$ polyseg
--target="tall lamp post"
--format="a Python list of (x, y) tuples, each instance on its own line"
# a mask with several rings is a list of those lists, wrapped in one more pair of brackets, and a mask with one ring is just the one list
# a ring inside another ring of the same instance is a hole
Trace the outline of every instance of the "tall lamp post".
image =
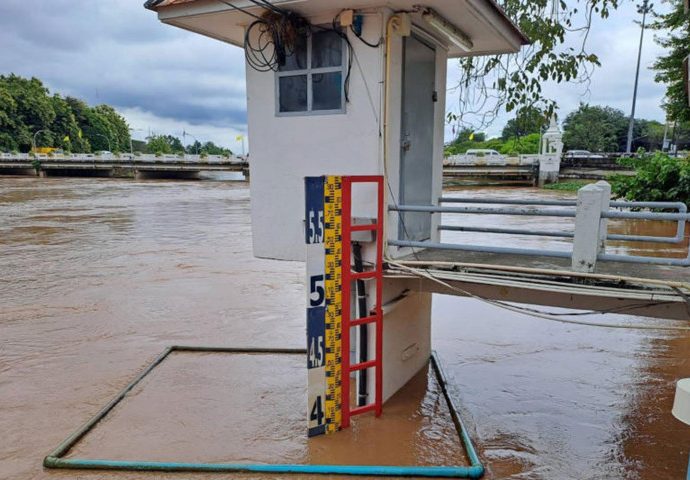
[(643, 0), (643, 3), (638, 5), (638, 13), (642, 14), (641, 30), (638, 54), (633, 96), (631, 116), (630, 117), (626, 153), (630, 154), (632, 149), (633, 135), (636, 104), (637, 95), (639, 80), (639, 76), (641, 60), (641, 56), (645, 29), (646, 25), (646, 15), (652, 11), (652, 4), (647, 0)]
[[(690, 425), (690, 378), (682, 379), (677, 382), (676, 391), (672, 412), (674, 417), (687, 425)], [(690, 478), (690, 465), (689, 467), (687, 478)]]
[(106, 139), (108, 146), (109, 152), (111, 152), (112, 154), (111, 142), (109, 137), (103, 134), (95, 133), (96, 136), (102, 137)]
[(51, 130), (47, 129), (41, 129), (34, 133), (34, 134), (32, 138), (32, 152), (36, 153), (35, 152), (36, 148), (36, 139), (38, 135), (39, 134), (43, 132), (48, 132)]
[(200, 154), (199, 153), (199, 142), (197, 138), (193, 135), (183, 130), (183, 144), (186, 143), (185, 137), (188, 136), (192, 137), (193, 138), (195, 142), (194, 147), (195, 147), (196, 155)]
[(131, 132), (138, 131), (145, 131), (144, 129), (138, 128), (131, 128), (132, 127), (128, 128), (128, 130), (130, 133), (129, 144), (130, 142), (130, 154), (134, 155), (133, 154), (133, 144)]

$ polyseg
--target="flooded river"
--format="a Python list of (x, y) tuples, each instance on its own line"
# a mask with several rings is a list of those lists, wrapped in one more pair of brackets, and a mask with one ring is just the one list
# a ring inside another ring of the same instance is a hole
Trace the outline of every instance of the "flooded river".
[[(131, 378), (169, 345), (304, 347), (303, 264), (262, 260), (252, 258), (247, 184), (223, 181), (181, 182), (67, 179), (0, 178), (0, 479), (46, 479), (231, 478), (226, 476), (61, 472), (42, 470), (41, 458), (111, 399)], [(553, 323), (500, 310), (468, 298), (434, 297), (433, 341), (452, 383), (451, 392), (463, 412), (491, 479), (685, 479), (690, 441), (690, 429), (670, 415), (675, 380), (690, 375), (690, 334), (598, 329)], [(305, 442), (303, 391), (288, 380), (304, 374), (302, 359), (232, 359), (208, 355), (192, 358), (184, 354), (167, 360), (147, 383), (133, 393), (126, 406), (84, 440), (74, 454), (91, 458), (129, 458), (144, 451), (153, 460), (348, 463), (406, 463), (412, 458), (423, 464), (464, 463), (436, 384), (422, 372), (400, 397), (394, 397), (385, 409), (381, 435), (367, 435), (367, 419), (334, 443)], [(530, 190), (474, 189), (462, 195), (537, 195), (561, 198), (564, 194)], [(371, 452), (351, 451), (351, 437), (361, 437), (372, 445)], [(297, 424), (299, 435), (278, 437), (272, 432)], [(513, 245), (533, 245), (536, 240), (510, 239)], [(258, 376), (251, 368), (262, 368), (270, 376)], [(248, 405), (247, 410), (231, 410), (236, 404)]]

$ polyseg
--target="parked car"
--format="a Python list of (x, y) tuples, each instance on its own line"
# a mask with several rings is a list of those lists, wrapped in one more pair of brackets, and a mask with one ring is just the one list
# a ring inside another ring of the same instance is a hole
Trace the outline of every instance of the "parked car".
[(466, 151), (465, 157), (469, 163), (503, 164), (504, 164), (506, 160), (505, 157), (495, 150), (491, 149), (470, 149)]
[(585, 150), (569, 150), (565, 153), (564, 158), (573, 159), (601, 159), (605, 158), (604, 156), (599, 154), (595, 154), (589, 151)]

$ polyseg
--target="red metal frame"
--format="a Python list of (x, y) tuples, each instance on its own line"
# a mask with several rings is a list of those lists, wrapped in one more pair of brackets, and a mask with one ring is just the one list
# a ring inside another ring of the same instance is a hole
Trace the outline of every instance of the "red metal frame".
[[(344, 176), (342, 182), (343, 194), (342, 207), (342, 302), (342, 383), (342, 428), (349, 427), (351, 416), (374, 411), (376, 416), (380, 416), (382, 412), (382, 368), (383, 324), (382, 299), (384, 225), (384, 185), (382, 176)], [(377, 199), (378, 199), (376, 224), (368, 225), (352, 225), (352, 183), (373, 183), (377, 185)], [(376, 231), (376, 265), (373, 271), (358, 273), (352, 272), (351, 259), (351, 234), (358, 231)], [(376, 325), (375, 335), (376, 341), (374, 359), (360, 364), (350, 365), (350, 332), (352, 327), (372, 323)], [(352, 282), (359, 279), (374, 279), (376, 284), (376, 299), (373, 313), (365, 319), (351, 319), (351, 296)], [(369, 368), (375, 368), (375, 399), (373, 403), (353, 409), (350, 408), (350, 372)]]

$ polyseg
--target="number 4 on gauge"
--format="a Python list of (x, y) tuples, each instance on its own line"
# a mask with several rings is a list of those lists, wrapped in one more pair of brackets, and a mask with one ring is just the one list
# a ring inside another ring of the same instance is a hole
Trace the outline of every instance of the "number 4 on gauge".
[(322, 425), (323, 423), (324, 414), (322, 404), (322, 396), (317, 396), (315, 401), (312, 407), (310, 415), (310, 422), (316, 422), (317, 425)]

